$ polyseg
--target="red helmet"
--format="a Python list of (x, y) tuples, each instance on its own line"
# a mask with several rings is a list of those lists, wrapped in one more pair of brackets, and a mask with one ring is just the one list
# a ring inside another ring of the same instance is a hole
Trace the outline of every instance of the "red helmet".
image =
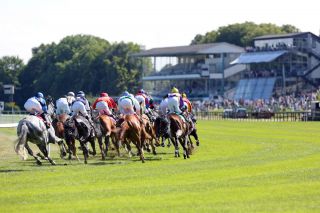
[(101, 94), (100, 92), (100, 97), (107, 97), (109, 95), (107, 93), (103, 92)]

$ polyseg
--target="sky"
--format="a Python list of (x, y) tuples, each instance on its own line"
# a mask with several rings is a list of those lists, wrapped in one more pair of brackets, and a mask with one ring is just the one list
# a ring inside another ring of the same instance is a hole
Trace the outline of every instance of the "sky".
[(298, 1), (294, 0), (289, 1), (273, 0), (258, 1), (248, 0), (145, 0), (0, 0), (0, 57), (7, 56), (17, 56), (23, 59), (25, 63), (31, 58), (31, 49), (41, 44), (56, 43), (68, 35), (83, 34), (88, 34), (100, 37), (111, 42), (132, 42), (144, 45), (147, 49), (158, 47), (188, 45), (197, 34), (204, 34), (209, 31), (216, 30), (221, 26), (248, 21), (258, 23), (272, 23), (277, 25), (290, 24), (295, 26), (303, 32), (307, 31), (319, 35), (320, 27), (320, 15), (317, 0)]

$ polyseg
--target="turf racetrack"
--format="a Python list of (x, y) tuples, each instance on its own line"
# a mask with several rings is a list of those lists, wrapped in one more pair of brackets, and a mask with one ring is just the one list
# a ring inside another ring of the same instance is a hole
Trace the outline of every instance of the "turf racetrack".
[[(102, 161), (99, 155), (89, 159), (88, 165), (74, 161), (70, 162), (59, 159), (57, 151), (53, 149), (52, 154), (58, 165), (53, 167), (46, 162), (41, 166), (37, 166), (32, 158), (22, 162), (13, 151), (13, 142), (16, 137), (14, 129), (0, 129), (0, 212), (126, 212), (306, 212), (320, 212), (320, 122), (298, 123), (222, 121), (199, 121), (198, 126), (201, 143), (190, 159), (175, 159), (173, 147), (169, 148), (158, 148), (158, 156), (146, 154), (146, 163), (142, 164), (136, 156), (128, 160), (126, 156)], [(66, 161), (68, 165), (63, 165)]]

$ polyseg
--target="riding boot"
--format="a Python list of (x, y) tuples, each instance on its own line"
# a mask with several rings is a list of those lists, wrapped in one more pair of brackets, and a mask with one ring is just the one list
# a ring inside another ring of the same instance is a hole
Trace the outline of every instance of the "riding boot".
[(49, 122), (46, 114), (44, 113), (43, 112), (40, 116), (42, 117), (40, 118), (43, 118), (44, 123), (47, 129), (51, 128), (50, 127), (50, 122)]

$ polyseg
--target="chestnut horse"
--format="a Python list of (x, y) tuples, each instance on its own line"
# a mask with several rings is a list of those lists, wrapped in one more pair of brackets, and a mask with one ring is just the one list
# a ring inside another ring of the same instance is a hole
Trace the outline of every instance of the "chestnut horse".
[(144, 130), (144, 126), (142, 122), (140, 120), (137, 115), (134, 114), (130, 115), (126, 115), (123, 117), (123, 121), (120, 126), (119, 135), (119, 143), (125, 144), (128, 150), (130, 158), (131, 156), (131, 151), (130, 142), (132, 142), (136, 147), (140, 156), (140, 160), (141, 160), (143, 164), (145, 162), (143, 149), (145, 141), (147, 137), (146, 133)]
[[(94, 119), (93, 119), (95, 127), (96, 137), (97, 137), (102, 156), (103, 161), (107, 155), (108, 149), (109, 149), (110, 139), (111, 138), (113, 144), (116, 149), (118, 156), (120, 156), (120, 153), (118, 144), (116, 140), (116, 121), (108, 115), (102, 114), (103, 115), (94, 116)], [(105, 142), (105, 149), (103, 148), (103, 144), (102, 140), (104, 136)]]
[[(156, 136), (155, 129), (153, 125), (152, 125), (150, 120), (148, 116), (144, 114), (141, 115), (145, 127), (145, 131), (150, 135), (151, 139), (147, 139), (145, 144), (146, 146), (147, 151), (150, 152), (149, 144), (152, 148), (152, 152), (155, 156), (157, 154), (155, 148), (155, 146), (160, 146), (159, 141), (159, 140)], [(155, 144), (154, 142), (155, 140)]]
[(168, 114), (169, 125), (172, 142), (174, 143), (175, 149), (175, 157), (180, 157), (179, 151), (179, 147), (178, 143), (179, 141), (182, 147), (183, 147), (184, 155), (184, 159), (189, 158), (188, 145), (189, 125), (186, 121), (185, 123), (180, 116), (176, 114), (172, 113), (173, 114)]

